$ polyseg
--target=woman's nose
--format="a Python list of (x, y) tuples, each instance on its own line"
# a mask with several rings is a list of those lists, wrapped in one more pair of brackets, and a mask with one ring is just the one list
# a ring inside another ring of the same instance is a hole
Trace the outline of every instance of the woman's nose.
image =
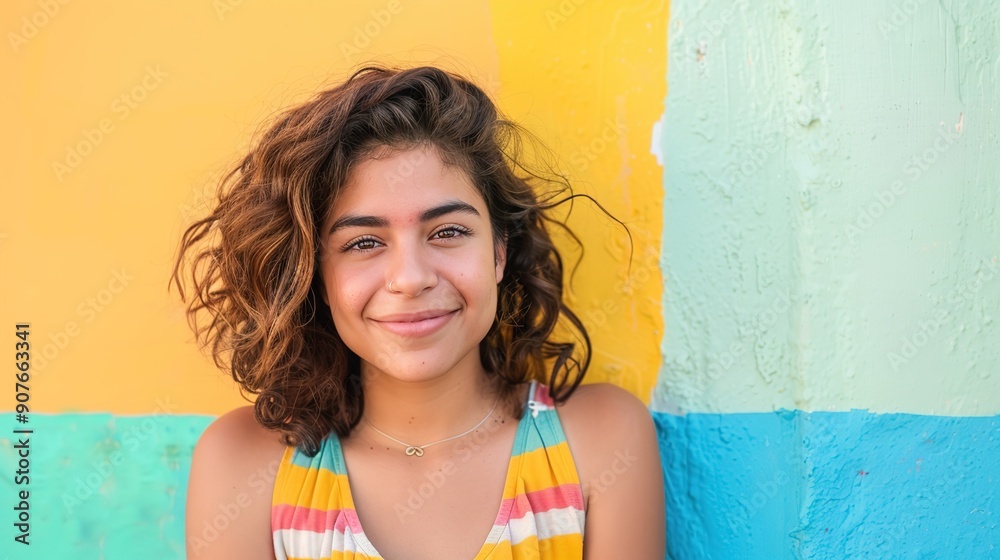
[(416, 297), (425, 291), (437, 285), (438, 276), (434, 264), (424, 248), (416, 244), (397, 244), (391, 257), (386, 279), (386, 289), (393, 293), (403, 294), (412, 297)]

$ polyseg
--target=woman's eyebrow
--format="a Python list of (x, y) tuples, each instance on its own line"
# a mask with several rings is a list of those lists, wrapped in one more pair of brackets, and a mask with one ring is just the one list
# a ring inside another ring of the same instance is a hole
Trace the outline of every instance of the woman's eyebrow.
[[(334, 222), (327, 235), (331, 235), (342, 228), (353, 227), (384, 228), (389, 227), (389, 222), (385, 217), (371, 216), (364, 216), (352, 214), (346, 214)], [(459, 200), (451, 200), (442, 204), (423, 211), (418, 218), (422, 222), (427, 222), (451, 213), (457, 212), (480, 216), (479, 212), (470, 204)]]

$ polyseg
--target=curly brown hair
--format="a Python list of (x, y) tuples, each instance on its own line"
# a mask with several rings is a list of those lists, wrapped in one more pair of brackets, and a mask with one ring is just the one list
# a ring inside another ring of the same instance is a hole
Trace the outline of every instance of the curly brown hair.
[[(564, 223), (546, 215), (554, 206), (578, 197), (561, 174), (542, 175), (522, 164), (525, 129), (502, 117), (489, 97), (469, 80), (433, 67), (402, 69), (369, 66), (357, 71), (344, 83), (316, 94), (308, 101), (283, 112), (220, 182), (215, 209), (185, 229), (171, 278), (186, 303), (183, 268), (189, 266), (194, 295), (187, 309), (188, 320), (202, 348), (210, 346), (215, 364), (222, 369), (227, 354), (232, 376), (244, 393), (258, 394), (253, 411), (260, 426), (282, 432), (282, 441), (314, 457), (323, 438), (332, 431), (346, 438), (361, 419), (364, 404), (359, 359), (341, 340), (319, 290), (320, 225), (344, 185), (352, 167), (383, 148), (400, 149), (425, 144), (434, 145), (447, 165), (457, 165), (467, 173), (488, 207), (494, 239), (507, 239), (507, 261), (498, 292), (496, 319), (480, 346), (481, 364), (495, 382), (505, 407), (517, 418), (524, 414), (516, 392), (518, 385), (534, 378), (548, 385), (552, 399), (563, 403), (580, 384), (590, 364), (591, 342), (583, 324), (563, 300), (563, 262), (548, 228), (559, 227), (580, 243)], [(558, 323), (575, 342), (554, 340)], [(540, 195), (532, 184), (559, 185)], [(202, 326), (196, 317), (206, 311), (211, 320)]]

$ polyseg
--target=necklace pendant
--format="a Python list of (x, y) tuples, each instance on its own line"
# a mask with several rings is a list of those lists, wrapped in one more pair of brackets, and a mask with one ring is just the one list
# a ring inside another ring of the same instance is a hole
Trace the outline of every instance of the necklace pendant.
[(405, 451), (406, 455), (411, 456), (415, 456), (419, 457), (423, 456), (424, 452), (422, 448), (415, 446), (408, 446)]

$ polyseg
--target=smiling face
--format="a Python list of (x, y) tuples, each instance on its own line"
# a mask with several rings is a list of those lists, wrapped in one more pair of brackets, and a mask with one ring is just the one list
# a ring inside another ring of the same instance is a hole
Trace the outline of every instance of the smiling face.
[(322, 226), (321, 295), (331, 309), (333, 321), (342, 340), (362, 361), (362, 374), (385, 373), (400, 380), (419, 381), (462, 370), (480, 371), (479, 345), (493, 324), (497, 302), (497, 289), (505, 263), (504, 247), (495, 245), (486, 204), (466, 173), (457, 167), (446, 165), (432, 145), (392, 151), (385, 157), (364, 160), (353, 167), (347, 181)]

